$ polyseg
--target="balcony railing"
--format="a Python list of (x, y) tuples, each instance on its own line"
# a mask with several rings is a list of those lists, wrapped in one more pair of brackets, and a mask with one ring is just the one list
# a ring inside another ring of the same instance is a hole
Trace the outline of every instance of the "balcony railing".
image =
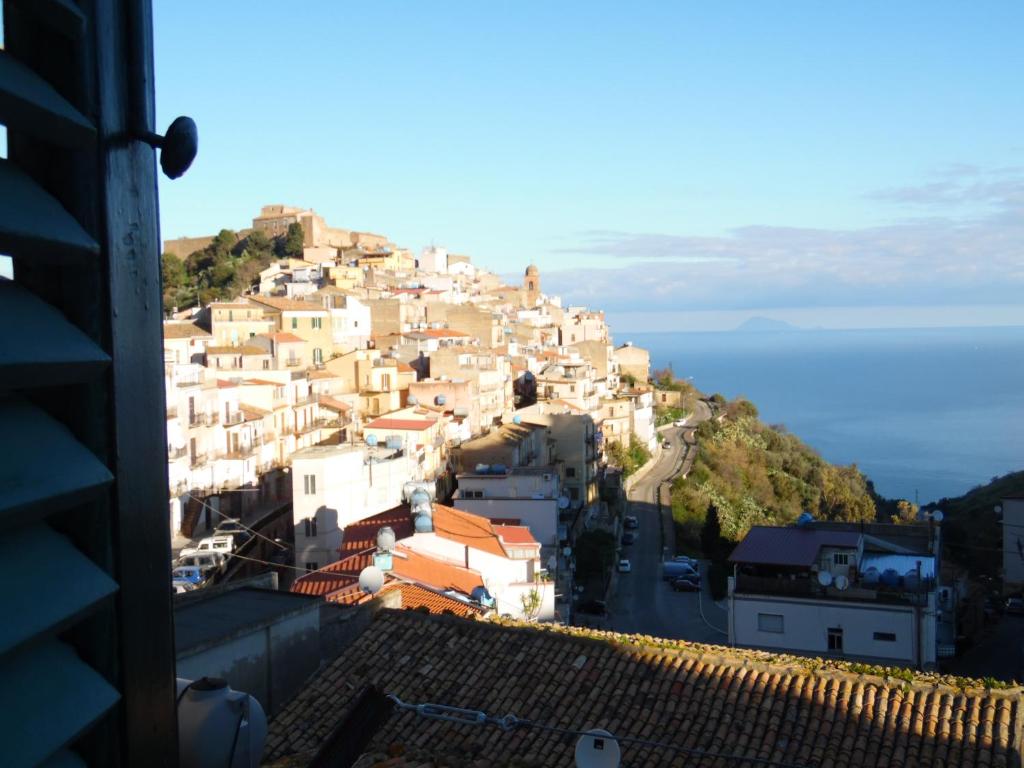
[(219, 413), (194, 413), (189, 416), (189, 427), (202, 426), (211, 426), (217, 424), (219, 420)]
[(205, 465), (207, 462), (208, 458), (207, 454), (203, 453), (198, 453), (190, 458), (190, 467), (197, 467)]
[(174, 461), (184, 457), (188, 452), (187, 448), (183, 447), (177, 448), (173, 448), (169, 447), (167, 453), (169, 461)]
[(285, 365), (288, 367), (295, 367), (300, 366), (302, 361), (299, 359), (293, 358), (289, 358), (285, 360)]
[(841, 591), (833, 585), (827, 587), (820, 584), (814, 576), (794, 579), (769, 576), (758, 576), (740, 573), (736, 576), (735, 593), (748, 593), (770, 595), (779, 595), (812, 599), (834, 600), (873, 601), (894, 604), (926, 604), (928, 593), (936, 588), (933, 580), (924, 580), (911, 588), (904, 585), (890, 588), (880, 584), (866, 587), (860, 581), (854, 581)]
[(240, 411), (226, 414), (223, 422), (224, 426), (230, 426), (239, 424), (244, 421), (244, 414)]

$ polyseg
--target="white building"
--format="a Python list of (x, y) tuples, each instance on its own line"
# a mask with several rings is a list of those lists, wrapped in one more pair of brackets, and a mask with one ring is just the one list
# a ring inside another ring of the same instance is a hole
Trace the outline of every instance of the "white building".
[(429, 246), (422, 249), (418, 262), (418, 267), (421, 271), (446, 274), (448, 271), (448, 253), (446, 249), (435, 246)]
[(1017, 591), (1024, 587), (1024, 498), (1009, 498), (1001, 500), (1002, 512), (1003, 538), (1003, 570), (1004, 592)]
[[(559, 540), (558, 528), (559, 500), (562, 496), (559, 474), (551, 467), (503, 467), (495, 472), (489, 466), (487, 472), (467, 472), (458, 475), (458, 489), (454, 497), (455, 508), (498, 521), (516, 520), (521, 525), (528, 527), (535, 538), (546, 548), (555, 548)], [(568, 506), (568, 497), (563, 497), (562, 506)]]
[(938, 536), (929, 525), (902, 525), (823, 523), (810, 522), (793, 527), (753, 527), (729, 557), (735, 571), (729, 582), (729, 643), (746, 647), (932, 669), (938, 656), (937, 613)]
[(420, 479), (421, 469), (409, 456), (384, 449), (374, 449), (372, 458), (364, 447), (348, 445), (326, 445), (307, 448), (292, 454), (293, 520), (295, 527), (295, 561), (297, 566), (313, 570), (338, 560), (343, 528), (351, 524), (392, 508), (402, 502), (402, 489), (407, 480)]

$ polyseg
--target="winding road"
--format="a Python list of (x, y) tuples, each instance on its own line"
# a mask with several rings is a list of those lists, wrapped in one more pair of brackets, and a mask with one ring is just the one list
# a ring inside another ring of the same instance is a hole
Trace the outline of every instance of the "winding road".
[[(705, 577), (701, 593), (675, 592), (661, 577), (663, 557), (674, 554), (674, 535), (669, 498), (670, 480), (680, 473), (688, 473), (696, 456), (695, 426), (712, 417), (710, 407), (701, 400), (683, 427), (672, 427), (661, 432), (661, 439), (669, 441), (670, 447), (662, 451), (656, 463), (637, 479), (628, 495), (628, 513), (637, 517), (640, 525), (636, 543), (621, 548), (620, 556), (631, 560), (632, 572), (619, 575), (616, 591), (609, 607), (609, 628), (616, 631), (711, 643), (725, 643), (726, 612), (712, 601)], [(660, 492), (662, 505), (657, 502)]]

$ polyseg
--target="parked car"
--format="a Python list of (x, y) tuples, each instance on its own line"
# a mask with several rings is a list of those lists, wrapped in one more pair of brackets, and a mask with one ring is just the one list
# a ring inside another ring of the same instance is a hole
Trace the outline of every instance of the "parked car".
[(618, 563), (617, 569), (619, 573), (631, 573), (631, 564), (630, 560), (626, 559), (620, 559)]
[(607, 607), (605, 602), (600, 600), (589, 600), (580, 604), (577, 608), (577, 613), (582, 613), (601, 616), (607, 615)]
[(662, 444), (663, 449), (667, 449), (671, 448), (671, 442), (668, 440), (664, 440)]
[(671, 562), (680, 562), (692, 564), (695, 568), (699, 562), (697, 559), (687, 556), (682, 555), (678, 555), (671, 558)]
[(178, 580), (172, 580), (172, 588), (175, 594), (181, 594), (192, 591), (196, 588), (190, 582)]
[(229, 555), (234, 549), (234, 540), (232, 536), (222, 536), (216, 535), (201, 539), (196, 547), (183, 549), (180, 553), (180, 557), (185, 557), (198, 554), (215, 552), (220, 553), (225, 556)]
[(685, 562), (672, 560), (663, 563), (662, 576), (664, 580), (669, 581), (685, 576), (694, 576), (699, 578), (699, 566), (694, 562)]
[(252, 533), (236, 519), (225, 519), (218, 524), (213, 532), (214, 536), (220, 536), (225, 535), (233, 537), (236, 546), (240, 546), (252, 537)]
[(190, 584), (194, 587), (200, 586), (205, 582), (206, 578), (199, 566), (177, 566), (172, 571), (172, 584), (183, 582)]
[(631, 545), (635, 542), (636, 538), (635, 534), (627, 531), (622, 535), (621, 540), (621, 545)]
[(1015, 597), (1007, 598), (1005, 612), (1008, 614), (1013, 614), (1020, 615), (1024, 614), (1024, 598)]
[(195, 566), (199, 567), (207, 578), (214, 572), (220, 570), (226, 561), (224, 555), (218, 552), (203, 552), (179, 557), (175, 565), (178, 566)]
[(671, 583), (671, 586), (674, 591), (699, 592), (701, 589), (700, 581), (685, 577), (675, 578)]
[(639, 529), (639, 519), (635, 516), (625, 516), (624, 519), (624, 529)]

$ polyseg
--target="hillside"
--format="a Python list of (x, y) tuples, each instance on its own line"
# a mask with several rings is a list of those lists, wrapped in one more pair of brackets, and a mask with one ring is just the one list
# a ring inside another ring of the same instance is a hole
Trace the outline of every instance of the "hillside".
[(259, 281), (259, 273), (277, 259), (288, 257), (303, 258), (303, 233), (300, 224), (291, 224), (286, 235), (271, 239), (259, 231), (253, 231), (241, 239), (232, 230), (222, 229), (210, 245), (182, 259), (166, 252), (162, 257), (163, 299), (165, 311), (175, 306), (181, 309), (214, 301), (234, 298)]
[(717, 509), (722, 538), (736, 542), (754, 524), (790, 524), (805, 510), (821, 519), (851, 521), (875, 520), (876, 506), (866, 479), (856, 466), (835, 466), (822, 459), (814, 450), (780, 427), (770, 427), (757, 419), (757, 410), (750, 402), (740, 399), (724, 404), (719, 411), (720, 417), (704, 423), (698, 428), (699, 451), (691, 473), (686, 479), (677, 478), (672, 488), (672, 504), (681, 546), (699, 548), (701, 530), (711, 504)]
[(976, 576), (998, 577), (1002, 564), (1002, 535), (1001, 522), (994, 509), (1003, 498), (1024, 496), (1024, 470), (991, 479), (986, 485), (976, 487), (960, 497), (946, 499), (924, 506), (925, 510), (941, 509), (945, 516), (942, 527), (945, 549), (952, 560), (966, 567)]

